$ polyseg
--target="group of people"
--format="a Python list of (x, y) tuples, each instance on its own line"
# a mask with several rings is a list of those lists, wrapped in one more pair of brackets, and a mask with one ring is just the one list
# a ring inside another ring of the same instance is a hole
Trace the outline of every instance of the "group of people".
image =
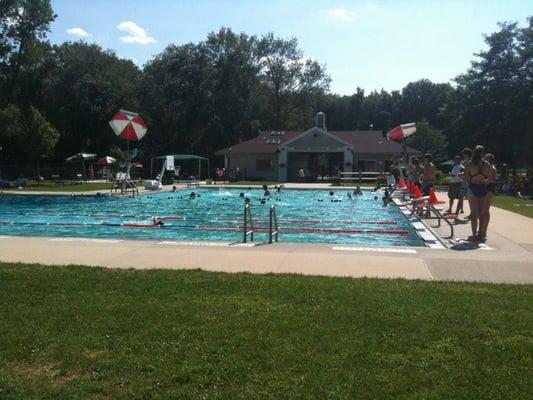
[(411, 182), (419, 187), (421, 191), (424, 196), (428, 196), (430, 189), (435, 187), (436, 181), (436, 168), (432, 161), (433, 159), (432, 154), (426, 153), (421, 161), (416, 157), (412, 159), (411, 164), (409, 171), (408, 177)]
[[(449, 202), (447, 213), (451, 215), (455, 214), (457, 221), (463, 212), (463, 204), (466, 197), (470, 208), (470, 215), (465, 218), (471, 222), (472, 233), (467, 240), (482, 242), (486, 241), (487, 229), (490, 219), (490, 208), (495, 191), (496, 174), (495, 159), (492, 154), (487, 154), (483, 146), (479, 145), (473, 149), (465, 148), (453, 159), (453, 166), (450, 172), (451, 180), (448, 192)], [(420, 188), (423, 195), (428, 196), (431, 189), (435, 187), (436, 177), (436, 168), (432, 161), (431, 153), (426, 153), (421, 161), (416, 158), (412, 160), (409, 172), (409, 180)], [(452, 212), (453, 204), (457, 200), (455, 213)]]

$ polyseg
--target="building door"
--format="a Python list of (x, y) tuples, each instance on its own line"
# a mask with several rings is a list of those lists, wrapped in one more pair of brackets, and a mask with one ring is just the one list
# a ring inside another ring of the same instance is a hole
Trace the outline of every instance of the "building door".
[(288, 152), (288, 175), (287, 177), (288, 181), (296, 182), (299, 181), (298, 172), (301, 168), (305, 170), (306, 181), (310, 182), (314, 182), (322, 180), (330, 180), (332, 177), (337, 175), (339, 169), (343, 169), (343, 153), (302, 153)]

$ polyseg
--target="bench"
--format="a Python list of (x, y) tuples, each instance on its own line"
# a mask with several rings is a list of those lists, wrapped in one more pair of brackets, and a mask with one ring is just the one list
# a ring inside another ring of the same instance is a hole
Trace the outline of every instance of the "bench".
[(359, 171), (355, 172), (340, 172), (337, 179), (341, 182), (346, 181), (358, 181), (359, 183), (364, 182), (376, 181), (382, 174), (378, 172), (364, 172)]
[(53, 183), (58, 184), (62, 184), (64, 183), (59, 174), (52, 174), (50, 177), (50, 179)]

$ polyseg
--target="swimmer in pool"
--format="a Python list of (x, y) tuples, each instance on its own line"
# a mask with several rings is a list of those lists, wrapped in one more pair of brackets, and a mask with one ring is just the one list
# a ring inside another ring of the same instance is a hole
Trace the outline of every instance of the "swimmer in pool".
[(154, 216), (152, 220), (152, 224), (155, 226), (160, 226), (164, 225), (164, 219), (156, 216)]
[(385, 189), (384, 194), (383, 198), (382, 196), (383, 205), (386, 206), (391, 202), (392, 202), (392, 198), (391, 197), (388, 189)]
[(172, 192), (175, 192), (177, 189), (177, 187), (175, 186), (172, 187)]
[(329, 194), (329, 196), (334, 196), (335, 193), (332, 191), (330, 191)]
[(244, 192), (240, 192), (239, 196), (242, 198), (246, 195), (245, 194)]
[(353, 195), (361, 195), (363, 194), (360, 188), (360, 186), (357, 186), (355, 190), (353, 191)]
[(189, 199), (194, 199), (196, 198), (196, 194), (195, 192), (191, 192), (189, 196)]

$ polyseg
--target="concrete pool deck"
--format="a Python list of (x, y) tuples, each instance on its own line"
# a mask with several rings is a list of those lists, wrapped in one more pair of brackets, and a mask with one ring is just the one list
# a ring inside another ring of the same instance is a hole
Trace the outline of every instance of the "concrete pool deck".
[[(479, 247), (457, 239), (449, 249), (407, 248), (377, 248), (346, 245), (285, 244), (280, 233), (281, 242), (271, 245), (257, 245), (252, 247), (241, 244), (230, 245), (218, 242), (185, 242), (141, 240), (64, 238), (0, 236), (0, 261), (63, 265), (74, 264), (115, 268), (132, 268), (199, 269), (228, 272), (273, 273), (293, 273), (310, 275), (441, 280), (479, 281), (499, 283), (533, 283), (533, 219), (493, 207), (491, 211), (492, 217), (486, 245)], [(456, 224), (456, 238), (466, 238), (469, 233), (469, 224)], [(323, 188), (316, 185), (296, 184), (284, 186), (294, 188)], [(447, 227), (443, 226), (436, 231), (445, 234)], [(430, 220), (427, 225), (432, 226), (434, 221)], [(324, 189), (332, 189), (326, 185)]]

